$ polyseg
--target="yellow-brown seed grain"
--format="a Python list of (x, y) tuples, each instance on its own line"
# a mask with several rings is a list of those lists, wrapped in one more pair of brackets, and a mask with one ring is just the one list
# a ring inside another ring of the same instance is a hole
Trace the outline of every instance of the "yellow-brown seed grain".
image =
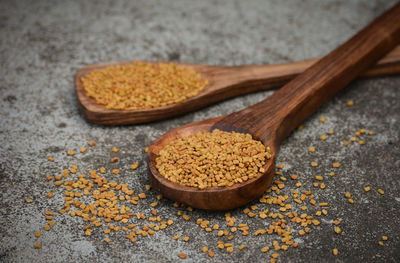
[(339, 249), (335, 248), (332, 250), (332, 254), (336, 256), (338, 255), (338, 250)]
[(384, 190), (380, 189), (378, 189), (377, 192), (382, 195), (384, 195)]
[(35, 243), (35, 247), (36, 249), (40, 249), (42, 247), (41, 243), (37, 242), (39, 243)]

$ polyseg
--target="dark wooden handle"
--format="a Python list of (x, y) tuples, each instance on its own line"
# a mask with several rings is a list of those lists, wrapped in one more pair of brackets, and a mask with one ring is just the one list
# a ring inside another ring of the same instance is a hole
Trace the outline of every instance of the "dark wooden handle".
[(346, 42), (337, 48), (265, 100), (261, 102), (229, 116), (218, 124), (225, 127), (224, 123), (234, 123), (242, 129), (251, 133), (263, 141), (267, 141), (271, 137), (276, 137), (277, 146), (289, 133), (335, 94), (366, 69), (371, 66), (380, 58), (396, 46), (400, 41), (400, 2), (387, 11)]

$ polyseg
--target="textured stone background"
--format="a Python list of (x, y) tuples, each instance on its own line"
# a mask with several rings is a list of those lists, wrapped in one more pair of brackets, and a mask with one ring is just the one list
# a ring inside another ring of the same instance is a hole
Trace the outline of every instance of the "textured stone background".
[[(42, 249), (34, 250), (34, 231), (42, 228), (45, 223), (43, 212), (47, 209), (55, 211), (61, 208), (63, 203), (62, 191), (44, 179), (47, 174), (58, 174), (65, 168), (78, 163), (81, 173), (105, 165), (110, 169), (111, 146), (119, 146), (122, 171), (118, 178), (121, 183), (126, 183), (137, 192), (143, 191), (148, 181), (143, 148), (164, 132), (187, 123), (235, 111), (256, 103), (273, 92), (262, 92), (233, 99), (177, 118), (149, 124), (120, 127), (105, 127), (88, 123), (78, 111), (73, 84), (73, 77), (76, 70), (88, 64), (124, 60), (154, 60), (233, 65), (289, 62), (324, 55), (344, 41), (396, 1), (377, 1), (311, 1), (157, 1), (153, 0), (131, 1), (2, 1), (0, 5), (0, 198), (0, 261), (34, 262), (121, 261), (175, 262), (180, 251), (188, 254), (187, 262), (267, 261), (272, 253), (261, 254), (260, 248), (273, 242), (278, 236), (254, 236), (242, 237), (240, 233), (235, 234), (234, 245), (245, 244), (247, 249), (229, 254), (216, 248), (217, 233), (207, 233), (194, 222), (200, 217), (225, 227), (224, 213), (210, 213), (194, 210), (188, 223), (179, 217), (171, 201), (163, 200), (158, 210), (160, 216), (175, 220), (174, 225), (150, 238), (143, 238), (133, 245), (120, 232), (112, 235), (110, 245), (104, 242), (104, 233), (98, 230), (90, 237), (83, 235), (81, 219), (58, 214), (54, 217), (57, 224), (50, 232), (42, 231)], [(400, 76), (354, 82), (306, 121), (304, 131), (294, 132), (282, 145), (277, 161), (285, 163), (284, 175), (299, 174), (304, 190), (311, 189), (317, 200), (329, 202), (328, 216), (323, 217), (321, 226), (311, 228), (310, 235), (298, 236), (298, 225), (292, 225), (299, 247), (281, 253), (280, 262), (400, 262), (400, 134)], [(257, 228), (267, 228), (272, 219), (249, 219), (240, 208), (231, 212), (238, 222), (248, 222), (253, 233)], [(353, 144), (346, 148), (341, 144), (360, 128), (372, 129), (376, 135), (365, 138), (366, 145)], [(98, 144), (84, 155), (66, 157), (66, 150), (84, 147), (90, 139)], [(327, 190), (313, 189), (312, 184), (316, 174), (325, 175)], [(150, 191), (147, 199), (135, 211), (150, 212), (149, 203), (155, 200), (156, 192)], [(334, 218), (342, 220), (343, 235), (334, 234), (331, 222)], [(192, 237), (189, 243), (171, 240), (175, 232)], [(326, 177), (334, 161), (342, 163), (334, 178)], [(206, 243), (216, 254), (214, 260), (199, 251)], [(323, 143), (316, 138), (332, 128), (336, 133)], [(352, 193), (356, 204), (350, 205), (344, 197), (346, 190)], [(138, 159), (141, 167), (132, 173), (127, 166)], [(384, 248), (377, 245), (383, 234), (390, 236)], [(290, 181), (283, 192), (289, 194), (296, 188)], [(311, 155), (306, 149), (312, 145), (317, 147), (317, 152)], [(310, 168), (311, 160), (320, 162), (319, 168)], [(356, 103), (352, 108), (344, 105), (350, 98)], [(45, 196), (49, 190), (56, 194), (51, 200)], [(49, 154), (57, 158), (53, 164), (47, 161)], [(382, 197), (375, 191), (380, 187), (386, 191)], [(336, 258), (331, 252), (335, 246), (340, 250)], [(366, 194), (362, 188), (371, 185), (372, 191)], [(326, 123), (319, 122), (320, 115), (328, 118)], [(259, 205), (260, 209), (277, 209), (266, 205)], [(25, 198), (33, 198), (33, 204), (24, 203)], [(310, 208), (309, 213), (314, 213), (316, 208)]]

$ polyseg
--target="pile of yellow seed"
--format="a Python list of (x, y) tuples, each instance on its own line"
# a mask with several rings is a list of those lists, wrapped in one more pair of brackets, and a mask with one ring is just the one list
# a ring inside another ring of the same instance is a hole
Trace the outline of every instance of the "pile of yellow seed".
[(127, 110), (133, 110), (146, 109), (164, 106), (177, 103), (197, 95), (209, 82), (202, 78), (200, 74), (193, 69), (185, 66), (179, 66), (174, 63), (161, 63), (155, 64), (139, 62), (135, 62), (132, 64), (117, 66), (112, 66), (99, 70), (95, 70), (81, 78), (82, 85), (89, 96), (95, 99), (98, 104), (105, 105), (106, 109)]
[(211, 187), (222, 187), (231, 186), (237, 183), (242, 183), (259, 175), (265, 172), (263, 167), (267, 159), (271, 158), (270, 148), (265, 146), (259, 141), (254, 140), (250, 134), (245, 134), (234, 132), (226, 132), (216, 129), (211, 132), (203, 131), (187, 137), (181, 138), (171, 142), (161, 151), (156, 159), (156, 167), (162, 176), (175, 183), (196, 188), (203, 189)]
[[(342, 236), (346, 234), (346, 228), (341, 226), (341, 222), (328, 212), (330, 204), (316, 199), (319, 191), (323, 191), (331, 182), (335, 173), (331, 170), (328, 175), (316, 175), (313, 183), (300, 182), (301, 178), (298, 174), (287, 174), (283, 171), (285, 164), (278, 164), (273, 183), (259, 199), (258, 203), (245, 207), (242, 212), (250, 218), (262, 222), (261, 227), (257, 229), (246, 221), (240, 221), (229, 213), (225, 214), (225, 224), (219, 220), (212, 222), (215, 218), (204, 219), (188, 214), (194, 210), (179, 203), (172, 204), (176, 208), (185, 207), (186, 211), (178, 210), (177, 214), (183, 222), (194, 221), (202, 229), (217, 238), (215, 244), (199, 245), (199, 252), (206, 253), (212, 258), (216, 256), (213, 251), (235, 253), (248, 248), (234, 239), (238, 236), (253, 236), (268, 235), (272, 241), (261, 243), (257, 249), (269, 257), (269, 262), (275, 262), (285, 251), (299, 246), (296, 238), (307, 235), (327, 221), (319, 218), (326, 217), (332, 220), (332, 229), (335, 235)], [(162, 217), (156, 210), (162, 197), (158, 194), (156, 202), (146, 202), (146, 193), (133, 191), (127, 184), (118, 183), (119, 169), (107, 169), (103, 167), (83, 173), (77, 165), (64, 170), (58, 175), (47, 175), (47, 180), (54, 185), (53, 190), (43, 194), (52, 199), (61, 189), (64, 196), (63, 207), (57, 213), (70, 217), (80, 218), (84, 223), (81, 231), (88, 236), (104, 231), (104, 242), (109, 243), (117, 232), (133, 243), (143, 237), (149, 238), (175, 223), (172, 219)], [(256, 174), (262, 172), (262, 167), (266, 160), (271, 157), (270, 150), (247, 134), (231, 133), (216, 130), (211, 133), (204, 132), (175, 141), (165, 148), (164, 157), (160, 156), (160, 165), (166, 169), (176, 166), (194, 176), (198, 173), (208, 174), (212, 170), (224, 171), (222, 179), (230, 183), (225, 176), (229, 173), (232, 177), (237, 170), (247, 167)], [(48, 210), (43, 212), (46, 222), (43, 229), (49, 231), (56, 227), (56, 212)], [(171, 237), (178, 242), (195, 242), (188, 236), (176, 233)], [(34, 233), (36, 240), (34, 247), (38, 249), (42, 247), (40, 230)], [(137, 209), (140, 201), (152, 208), (150, 213)], [(340, 172), (343, 167), (338, 161), (329, 164), (330, 169), (336, 169)], [(390, 245), (386, 235), (377, 243), (381, 246)], [(343, 193), (350, 204), (355, 205), (350, 192)], [(175, 256), (183, 260), (191, 256), (181, 252)], [(120, 164), (119, 157), (112, 157), (110, 163)], [(139, 161), (130, 165), (130, 170), (137, 170)], [(335, 256), (339, 256), (339, 250), (334, 247), (330, 252)], [(196, 187), (209, 187), (207, 179), (202, 185), (190, 185)], [(362, 189), (366, 192), (373, 192), (371, 186), (366, 186)], [(308, 147), (310, 154), (316, 152), (317, 147)], [(114, 153), (119, 152), (118, 148), (114, 147), (110, 150)], [(313, 166), (324, 166), (323, 162), (319, 164), (315, 161)], [(384, 190), (376, 189), (379, 194), (384, 195)], [(87, 154), (85, 149), (75, 154)], [(55, 162), (54, 157), (48, 157), (49, 162)], [(34, 201), (30, 198), (26, 198), (27, 204)], [(145, 188), (148, 192), (152, 188), (147, 184)], [(92, 140), (89, 144), (92, 148), (95, 144)], [(182, 164), (193, 165), (190, 169)], [(318, 189), (310, 191), (312, 186)], [(211, 173), (215, 179), (217, 174)]]

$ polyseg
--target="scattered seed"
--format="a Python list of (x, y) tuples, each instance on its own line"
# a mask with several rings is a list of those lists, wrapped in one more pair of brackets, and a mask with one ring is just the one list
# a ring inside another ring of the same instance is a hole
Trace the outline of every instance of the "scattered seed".
[(348, 106), (353, 106), (354, 104), (355, 103), (351, 100), (348, 100), (346, 104)]
[(315, 152), (316, 148), (315, 150), (315, 147), (310, 147), (308, 148), (309, 152)]
[(332, 251), (333, 255), (337, 256), (338, 254), (338, 249), (336, 248), (335, 247)]
[(321, 117), (319, 118), (320, 122), (325, 123), (326, 122), (326, 118), (325, 117)]
[(35, 248), (37, 249), (41, 249), (42, 246), (41, 243), (35, 243)]
[(186, 254), (181, 252), (179, 255), (180, 258), (182, 259), (186, 259), (187, 257), (187, 255)]
[(321, 135), (319, 138), (320, 140), (325, 141), (327, 138), (327, 136), (325, 135)]
[(367, 192), (368, 192), (372, 189), (368, 186), (366, 187), (364, 187), (364, 191)]
[(336, 163), (333, 163), (332, 167), (335, 168), (339, 168), (340, 167), (340, 163), (338, 162), (334, 162)]
[(384, 195), (384, 190), (380, 189), (378, 189), (377, 192), (382, 195)]

